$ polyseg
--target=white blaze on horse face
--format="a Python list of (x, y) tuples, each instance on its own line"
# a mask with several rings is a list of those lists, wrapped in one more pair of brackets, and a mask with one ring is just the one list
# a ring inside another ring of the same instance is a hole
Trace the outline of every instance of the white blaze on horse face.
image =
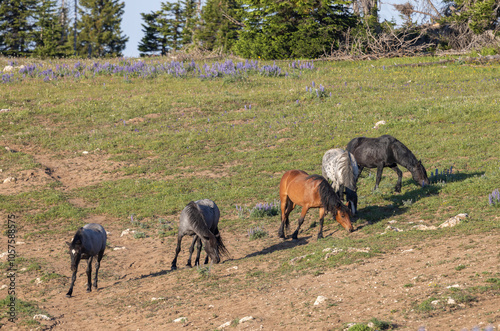
[(76, 250), (74, 249), (73, 248), (71, 252), (74, 256), (76, 254)]

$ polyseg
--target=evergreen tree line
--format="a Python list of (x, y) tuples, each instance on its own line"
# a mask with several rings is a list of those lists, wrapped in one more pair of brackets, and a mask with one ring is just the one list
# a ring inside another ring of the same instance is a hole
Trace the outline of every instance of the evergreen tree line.
[(67, 57), (74, 55), (84, 57), (121, 56), (129, 37), (124, 36), (120, 26), (124, 9), (124, 3), (118, 0), (78, 0), (76, 12), (77, 20), (69, 17), (70, 7), (75, 4), (75, 0), (0, 0), (0, 54), (7, 56)]
[[(225, 53), (231, 52), (246, 58), (278, 59), (285, 58), (314, 58), (331, 52), (343, 44), (346, 30), (363, 35), (370, 28), (370, 35), (382, 32), (383, 28), (378, 19), (377, 0), (207, 0), (202, 4), (201, 0), (162, 1), (160, 9), (149, 13), (141, 13), (143, 37), (138, 47), (142, 56), (157, 54), (164, 55), (170, 51), (194, 47), (209, 50), (219, 49)], [(0, 0), (0, 54), (10, 56), (62, 57), (75, 55), (85, 57), (121, 56), (128, 38), (121, 32), (121, 22), (125, 5), (119, 0)], [(498, 32), (500, 23), (500, 5), (498, 0), (439, 0), (445, 6), (440, 10), (433, 6), (437, 14), (431, 14), (432, 21), (451, 24), (466, 24), (475, 34), (490, 30)], [(422, 12), (407, 4), (401, 7), (402, 17), (406, 17), (405, 24), (412, 25), (412, 14)], [(77, 1), (76, 14), (73, 6)], [(424, 0), (430, 3), (435, 0)], [(68, 17), (72, 9), (72, 17)]]

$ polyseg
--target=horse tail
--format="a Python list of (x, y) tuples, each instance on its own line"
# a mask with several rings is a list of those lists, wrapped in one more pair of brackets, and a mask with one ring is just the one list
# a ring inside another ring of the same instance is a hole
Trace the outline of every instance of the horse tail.
[(339, 209), (345, 212), (350, 214), (350, 211), (348, 207), (342, 203), (340, 199), (336, 193), (324, 178), (319, 185), (319, 192), (322, 204), (325, 209), (330, 212), (334, 215), (336, 214), (336, 210)]
[(351, 157), (349, 152), (345, 151), (339, 158), (340, 173), (341, 173), (342, 180), (342, 184), (352, 190), (355, 191), (355, 176), (352, 163)]
[(223, 241), (217, 228), (216, 232), (218, 232), (215, 234), (216, 242), (215, 246), (218, 251), (220, 255), (225, 256), (229, 256), (229, 253)]

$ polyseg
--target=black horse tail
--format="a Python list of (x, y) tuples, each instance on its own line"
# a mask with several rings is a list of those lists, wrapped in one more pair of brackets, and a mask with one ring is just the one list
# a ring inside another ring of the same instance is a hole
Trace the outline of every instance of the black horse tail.
[(229, 256), (229, 253), (223, 241), (219, 231), (220, 230), (216, 229), (215, 237), (216, 239), (216, 247), (218, 251), (221, 256)]
[(325, 209), (335, 215), (337, 210), (341, 209), (340, 210), (346, 213), (351, 214), (350, 209), (345, 205), (341, 201), (339, 197), (333, 189), (324, 178), (320, 178), (323, 179), (319, 185), (319, 192), (322, 204)]

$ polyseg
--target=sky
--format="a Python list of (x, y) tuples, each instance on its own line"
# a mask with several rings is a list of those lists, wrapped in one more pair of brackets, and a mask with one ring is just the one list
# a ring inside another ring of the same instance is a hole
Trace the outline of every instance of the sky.
[[(129, 37), (126, 47), (123, 53), (126, 57), (139, 57), (138, 45), (141, 39), (144, 35), (141, 24), (143, 23), (140, 13), (150, 13), (148, 12), (159, 10), (162, 2), (170, 2), (163, 0), (124, 0), (125, 5), (124, 12), (122, 19), (122, 30), (125, 35)], [(399, 16), (397, 12), (395, 12), (390, 4), (403, 3), (407, 2), (409, 0), (384, 0), (381, 7), (380, 14), (381, 20), (385, 19), (390, 20), (394, 18), (396, 22), (399, 22)]]

